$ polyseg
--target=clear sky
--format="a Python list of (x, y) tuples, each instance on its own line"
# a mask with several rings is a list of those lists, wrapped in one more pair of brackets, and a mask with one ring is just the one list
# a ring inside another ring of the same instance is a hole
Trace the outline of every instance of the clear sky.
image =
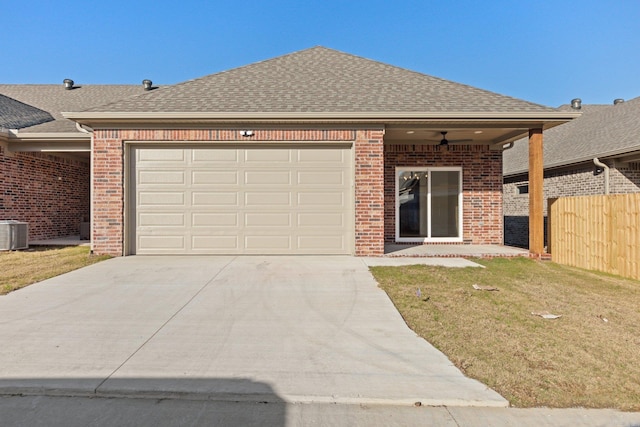
[(224, 0), (183, 0), (179, 1), (151, 0), (0, 0), (2, 65), (0, 69), (0, 83), (61, 83), (67, 77), (80, 84), (138, 84), (146, 77), (161, 85), (176, 83), (319, 45), (465, 84), (551, 106), (559, 106), (578, 96), (586, 103), (610, 103), (615, 98), (629, 99), (640, 96), (640, 0), (458, 0), (367, 0)]

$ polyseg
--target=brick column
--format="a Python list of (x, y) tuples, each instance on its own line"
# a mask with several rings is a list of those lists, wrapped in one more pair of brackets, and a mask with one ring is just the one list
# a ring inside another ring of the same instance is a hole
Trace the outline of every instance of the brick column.
[(355, 144), (355, 255), (360, 256), (382, 256), (384, 252), (384, 161), (383, 144), (384, 130), (362, 130), (357, 132)]
[(124, 194), (123, 143), (118, 131), (104, 130), (95, 130), (93, 136), (93, 155), (92, 171), (93, 175), (92, 238), (92, 250), (97, 254), (105, 254), (117, 256), (122, 256), (124, 251), (123, 244), (124, 220), (123, 216), (124, 208)]

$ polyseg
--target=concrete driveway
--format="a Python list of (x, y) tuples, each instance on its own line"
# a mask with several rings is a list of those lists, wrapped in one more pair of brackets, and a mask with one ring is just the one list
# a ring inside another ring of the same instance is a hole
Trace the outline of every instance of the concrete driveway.
[(384, 292), (378, 288), (362, 258), (346, 257), (247, 257), (137, 257), (115, 258), (39, 283), (0, 298), (0, 394), (41, 394), (46, 395), (180, 398), (237, 401), (325, 402), (379, 404), (411, 404), (459, 406), (507, 406), (506, 400), (479, 382), (464, 377), (443, 354), (410, 331)]

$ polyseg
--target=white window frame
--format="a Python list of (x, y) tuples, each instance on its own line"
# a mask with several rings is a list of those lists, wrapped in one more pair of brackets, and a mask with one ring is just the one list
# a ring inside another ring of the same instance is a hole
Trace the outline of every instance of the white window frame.
[[(464, 231), (463, 224), (464, 215), (463, 208), (463, 167), (427, 167), (405, 166), (396, 166), (394, 178), (395, 196), (395, 241), (401, 243), (427, 243), (431, 242), (454, 243), (463, 242)], [(399, 182), (398, 177), (400, 172), (427, 172), (428, 195), (427, 200), (428, 224), (428, 237), (400, 237), (400, 211), (399, 188)], [(431, 228), (432, 224), (431, 217), (431, 184), (432, 182), (431, 173), (435, 171), (455, 171), (459, 173), (459, 191), (458, 195), (459, 217), (459, 237), (430, 237), (432, 232)]]

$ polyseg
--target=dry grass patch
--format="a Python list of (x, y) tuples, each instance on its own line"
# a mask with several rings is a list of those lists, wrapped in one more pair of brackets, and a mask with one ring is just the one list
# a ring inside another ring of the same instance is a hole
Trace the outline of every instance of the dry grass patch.
[(90, 248), (83, 246), (61, 247), (34, 247), (26, 251), (0, 252), (0, 295), (6, 294), (12, 291), (49, 278), (89, 265), (109, 258), (109, 256), (96, 256), (90, 255)]
[[(467, 375), (481, 381), (497, 391), (517, 407), (571, 407), (616, 408), (622, 410), (640, 410), (640, 282), (563, 266), (552, 263), (519, 258), (511, 259), (477, 260), (487, 268), (467, 268), (461, 269), (421, 266), (371, 268), (374, 275), (412, 329), (442, 351)], [(548, 320), (530, 314), (539, 310), (562, 315), (560, 319)], [(474, 291), (472, 284), (498, 287), (499, 291)]]

